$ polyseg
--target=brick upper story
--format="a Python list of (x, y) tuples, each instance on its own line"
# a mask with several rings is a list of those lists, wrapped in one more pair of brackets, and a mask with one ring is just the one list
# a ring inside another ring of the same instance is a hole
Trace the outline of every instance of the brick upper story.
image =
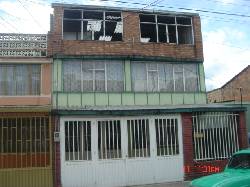
[(184, 44), (152, 42), (141, 42), (140, 19), (140, 14), (149, 14), (151, 12), (137, 10), (115, 9), (116, 11), (120, 11), (123, 23), (122, 40), (120, 41), (80, 40), (63, 40), (63, 21), (64, 11), (70, 9), (74, 10), (78, 9), (85, 10), (94, 10), (113, 11), (115, 8), (108, 7), (85, 6), (62, 4), (52, 4), (54, 11), (51, 24), (51, 30), (49, 33), (48, 56), (59, 55), (85, 55), (126, 56), (137, 56), (166, 57), (179, 60), (184, 59), (203, 61), (203, 50), (201, 28), (200, 18), (198, 14), (170, 12), (155, 12), (150, 14), (180, 16), (187, 16), (191, 18), (192, 22), (192, 28), (193, 40), (192, 44)]

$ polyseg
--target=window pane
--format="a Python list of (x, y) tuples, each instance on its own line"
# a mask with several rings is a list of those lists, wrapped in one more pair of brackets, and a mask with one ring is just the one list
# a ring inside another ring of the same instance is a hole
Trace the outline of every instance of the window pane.
[(63, 23), (63, 38), (66, 40), (80, 40), (81, 38), (81, 21), (69, 20), (64, 20)]
[(159, 42), (165, 42), (163, 43), (167, 42), (167, 37), (166, 26), (164, 25), (158, 25), (158, 34)]
[(149, 125), (149, 120), (147, 119), (138, 119), (134, 120), (127, 120), (128, 141), (128, 154), (129, 158), (140, 157), (149, 157), (150, 155), (150, 144)]
[(84, 61), (82, 64), (82, 80), (83, 90), (81, 91), (93, 91), (93, 82), (94, 78), (93, 75), (94, 63), (90, 61)]
[(192, 27), (186, 26), (179, 26), (177, 27), (178, 33), (178, 43), (181, 44), (192, 44), (193, 40), (192, 42)]
[(148, 22), (155, 23), (155, 15), (152, 15), (140, 14), (140, 22)]
[(117, 22), (121, 21), (121, 12), (105, 12), (105, 20), (106, 20), (119, 21)]
[(157, 41), (157, 37), (156, 26), (155, 24), (145, 24), (141, 23), (140, 25), (141, 33), (141, 41), (144, 42), (155, 42)]
[(180, 65), (174, 65), (174, 75), (175, 81), (174, 79), (175, 83), (175, 91), (178, 92), (183, 92), (184, 90), (183, 75), (183, 66), (182, 64)]
[(72, 60), (70, 61), (65, 61), (63, 65), (63, 81), (64, 91), (73, 92), (81, 91), (81, 62), (76, 60)]
[(98, 149), (99, 157), (100, 159), (104, 159), (121, 158), (121, 130), (120, 121), (118, 120), (112, 120), (108, 121), (98, 121)]
[(191, 18), (185, 17), (176, 17), (177, 23), (178, 24), (187, 25), (191, 25)]
[(82, 15), (81, 17), (81, 11), (79, 10), (64, 10), (64, 18), (77, 19), (81, 19)]
[(103, 12), (101, 11), (97, 12), (99, 11), (84, 11), (83, 14), (83, 19), (88, 19), (99, 20), (103, 20)]
[(157, 64), (155, 63), (149, 63), (147, 64), (148, 76), (148, 80), (147, 85), (148, 83), (147, 91), (151, 92), (155, 92), (158, 91), (158, 75)]
[(41, 77), (40, 71), (41, 71), (40, 67), (42, 67), (39, 65), (0, 65), (0, 72), (3, 72), (0, 76), (0, 94), (3, 95), (36, 95), (40, 94), (40, 87)]
[(133, 91), (146, 91), (147, 89), (146, 68), (146, 63), (130, 63), (132, 64), (131, 69), (132, 67), (132, 85)]
[(121, 41), (122, 39), (122, 35), (123, 29), (122, 22), (107, 22), (106, 20), (105, 25), (105, 40), (108, 41)]
[(101, 61), (97, 62), (95, 62), (95, 71), (94, 69), (95, 73), (95, 91), (105, 91), (105, 62)]
[(176, 43), (176, 26), (169, 25), (168, 28), (169, 43)]
[(104, 32), (103, 31), (103, 21), (97, 20), (91, 20), (87, 21), (83, 21), (83, 40), (100, 40), (100, 36), (103, 36)]
[(171, 64), (165, 64), (161, 63), (163, 64), (159, 64), (159, 87), (160, 91), (174, 91), (173, 78), (173, 65)]
[(110, 91), (120, 92), (124, 90), (124, 72), (123, 63), (121, 62), (108, 62), (107, 65), (107, 90)]
[(171, 24), (175, 24), (175, 17), (165, 16), (160, 16), (158, 15), (157, 17), (158, 23)]
[(184, 65), (185, 81), (185, 91), (188, 91), (193, 92), (198, 91), (198, 82), (197, 69), (197, 65), (195, 64), (186, 64)]

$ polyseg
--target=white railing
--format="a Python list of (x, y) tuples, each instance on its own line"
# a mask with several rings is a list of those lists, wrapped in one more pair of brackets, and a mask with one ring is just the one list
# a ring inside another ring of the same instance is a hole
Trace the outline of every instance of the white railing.
[(45, 57), (47, 54), (47, 35), (45, 34), (27, 34), (7, 33), (0, 33), (0, 57)]

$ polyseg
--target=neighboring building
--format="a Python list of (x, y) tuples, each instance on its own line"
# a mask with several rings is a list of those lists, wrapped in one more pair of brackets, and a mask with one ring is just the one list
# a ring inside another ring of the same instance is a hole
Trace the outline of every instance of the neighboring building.
[(230, 102), (250, 102), (250, 65), (249, 65), (244, 69), (241, 72), (235, 76), (224, 85), (220, 88), (210, 91), (207, 94), (209, 104), (210, 103)]
[(53, 122), (55, 129), (60, 135), (55, 144), (55, 156), (54, 161), (56, 186), (68, 187), (73, 186), (126, 186), (131, 185), (178, 181), (220, 171), (226, 165), (227, 159), (236, 151), (247, 146), (244, 108), (216, 105), (207, 105), (203, 65), (203, 55), (200, 18), (198, 14), (116, 8), (110, 7), (72, 5), (68, 4), (51, 4), (54, 9), (49, 37), (48, 55), (53, 58), (52, 105)]
[(227, 104), (229, 105), (236, 104), (239, 106), (243, 106), (247, 108), (246, 117), (248, 132), (250, 132), (250, 65), (248, 65), (248, 66), (230, 80), (224, 85), (220, 88), (210, 91), (207, 94), (209, 104), (210, 103), (218, 103)]
[(51, 108), (51, 60), (46, 57), (47, 49), (47, 35), (33, 34), (12, 34), (0, 33), (0, 187), (52, 187), (53, 183), (52, 172), (52, 165), (51, 118), (50, 114)]

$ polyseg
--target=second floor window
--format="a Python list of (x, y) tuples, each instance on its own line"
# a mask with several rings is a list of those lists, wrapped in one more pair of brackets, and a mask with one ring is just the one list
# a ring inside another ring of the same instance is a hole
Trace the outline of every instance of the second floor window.
[(64, 40), (91, 40), (112, 41), (122, 41), (123, 25), (122, 23), (121, 12), (108, 11), (76, 10), (64, 10), (63, 31), (63, 36)]
[(197, 68), (198, 68), (197, 64), (173, 64), (167, 63), (145, 62), (132, 62), (131, 71), (132, 69), (132, 87), (133, 91), (140, 92), (195, 92), (199, 90), (198, 83), (198, 72)]
[(40, 65), (29, 65), (27, 64), (19, 65), (12, 64), (14, 65), (9, 65), (5, 64), (7, 65), (0, 65), (0, 95), (16, 96), (29, 95), (39, 95), (40, 93), (41, 72), (41, 68)]
[(193, 44), (192, 22), (191, 18), (189, 17), (184, 17), (169, 15), (158, 15), (144, 14), (140, 14), (140, 22), (141, 38), (141, 42), (158, 42), (167, 43), (188, 44)]
[(119, 61), (90, 61), (72, 60), (64, 61), (63, 70), (63, 81), (64, 91), (69, 92), (94, 92), (92, 91), (99, 92), (120, 92), (124, 90), (124, 68), (123, 62)]

